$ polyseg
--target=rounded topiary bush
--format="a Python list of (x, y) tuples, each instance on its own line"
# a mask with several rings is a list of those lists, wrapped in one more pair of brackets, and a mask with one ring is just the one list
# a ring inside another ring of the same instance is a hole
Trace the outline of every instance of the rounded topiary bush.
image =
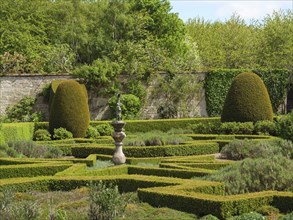
[(266, 88), (263, 82), (259, 76), (253, 73), (241, 73), (235, 77), (227, 94), (223, 110), (221, 117), (221, 122), (230, 122), (234, 121), (239, 122), (255, 122), (263, 120), (273, 120), (273, 114), (271, 102)]
[(73, 80), (68, 80), (59, 84), (53, 99), (49, 119), (49, 130), (51, 134), (54, 134), (54, 129), (62, 127), (71, 132), (75, 138), (78, 137), (85, 137), (87, 129), (89, 126), (90, 116), (88, 104), (87, 99), (87, 95), (83, 87), (77, 82)]

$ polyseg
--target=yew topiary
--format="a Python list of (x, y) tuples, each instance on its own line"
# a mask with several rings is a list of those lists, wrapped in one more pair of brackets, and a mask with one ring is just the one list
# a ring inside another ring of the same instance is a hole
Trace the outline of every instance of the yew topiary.
[(73, 80), (68, 80), (60, 83), (57, 89), (53, 99), (52, 104), (50, 111), (49, 122), (49, 129), (51, 134), (54, 134), (54, 129), (62, 127), (71, 132), (75, 138), (80, 137), (85, 137), (88, 126), (89, 128), (90, 116), (89, 109), (87, 99), (87, 95), (85, 91), (83, 86), (77, 82)]
[(253, 73), (246, 72), (248, 73), (242, 73), (236, 76), (233, 81), (226, 97), (225, 103), (221, 117), (221, 122), (254, 122), (266, 120), (273, 120), (273, 114), (272, 107), (269, 95), (267, 90), (263, 82), (259, 76)]

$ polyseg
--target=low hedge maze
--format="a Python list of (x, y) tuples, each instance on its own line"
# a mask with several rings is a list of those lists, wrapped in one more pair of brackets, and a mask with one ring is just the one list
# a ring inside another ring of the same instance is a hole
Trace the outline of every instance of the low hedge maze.
[[(293, 211), (293, 192), (286, 192), (268, 191), (230, 196), (224, 195), (224, 188), (223, 183), (199, 180), (192, 177), (200, 177), (215, 172), (222, 167), (229, 165), (233, 161), (220, 161), (215, 158), (214, 154), (219, 152), (219, 143), (230, 141), (236, 138), (245, 138), (236, 136), (230, 137), (201, 137), (190, 135), (196, 140), (178, 145), (141, 147), (124, 147), (124, 151), (127, 157), (127, 164), (118, 166), (110, 166), (103, 168), (96, 168), (97, 160), (110, 160), (115, 147), (107, 141), (84, 141), (80, 140), (72, 142), (52, 141), (50, 145), (66, 149), (67, 154), (76, 156), (63, 159), (38, 159), (0, 158), (0, 191), (7, 190), (21, 191), (36, 190), (44, 191), (53, 190), (70, 190), (93, 183), (101, 182), (117, 184), (121, 192), (137, 191), (140, 200), (155, 206), (168, 207), (202, 216), (209, 214), (213, 214), (221, 219), (225, 219), (231, 216), (253, 211), (264, 205), (271, 205), (283, 212)], [(271, 137), (249, 136), (255, 139)]]

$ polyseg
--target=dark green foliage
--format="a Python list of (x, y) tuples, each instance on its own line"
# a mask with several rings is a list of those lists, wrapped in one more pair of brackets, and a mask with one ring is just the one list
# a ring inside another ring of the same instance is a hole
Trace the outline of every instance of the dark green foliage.
[(178, 169), (170, 168), (172, 169), (166, 168), (157, 168), (143, 167), (133, 166), (129, 166), (128, 170), (128, 174), (134, 174), (149, 175), (160, 176), (173, 177), (185, 179), (189, 179), (193, 177), (200, 177), (205, 176), (211, 173), (209, 170), (203, 171), (205, 170), (200, 170), (192, 169), (188, 170)]
[(99, 137), (100, 135), (100, 134), (97, 129), (96, 127), (90, 126), (89, 126), (87, 130), (86, 135), (87, 138), (91, 138), (95, 139)]
[[(45, 92), (45, 94), (47, 96), (49, 96), (49, 112), (51, 111), (51, 107), (57, 90), (58, 86), (63, 82), (67, 81), (69, 80), (62, 79), (60, 80), (53, 80), (49, 86), (48, 90), (49, 91)], [(86, 96), (87, 96), (87, 90), (84, 84), (81, 84), (82, 88), (83, 89)], [(50, 94), (46, 94), (46, 93), (48, 93)]]
[(94, 61), (92, 65), (84, 65), (79, 67), (74, 70), (73, 75), (77, 77), (78, 78), (82, 78), (88, 87), (92, 88), (99, 88), (99, 89), (103, 88), (104, 93), (113, 93), (117, 74), (121, 71), (119, 64), (117, 62), (113, 62), (107, 58), (106, 59), (102, 58), (104, 59), (98, 59)]
[(269, 96), (266, 88), (264, 84), (260, 78), (255, 73), (241, 73), (235, 77), (227, 94), (221, 117), (221, 122), (234, 122), (232, 121), (241, 122), (256, 122), (262, 120), (273, 120), (273, 113), (271, 104)]
[(293, 141), (293, 111), (290, 111), (292, 112), (288, 114), (280, 117), (277, 121), (277, 135), (285, 139), (287, 139)]
[(55, 129), (54, 130), (53, 138), (56, 140), (72, 139), (73, 138), (73, 134), (69, 131), (68, 132), (65, 128), (59, 127), (61, 128)]
[[(162, 146), (149, 146), (141, 147), (143, 146), (135, 147), (123, 147), (123, 151), (126, 157), (153, 157), (176, 156), (196, 155), (207, 154), (213, 154), (219, 152), (219, 147), (217, 143), (197, 143), (193, 144), (170, 145)], [(114, 150), (113, 146), (105, 146), (90, 145), (86, 146), (72, 146), (72, 155), (76, 157), (84, 158), (91, 154), (102, 154), (113, 155)]]
[(138, 97), (142, 103), (143, 103), (147, 94), (146, 89), (142, 82), (143, 81), (137, 80), (128, 80), (126, 86), (126, 90), (128, 94), (132, 94)]
[(61, 83), (58, 87), (51, 107), (49, 121), (49, 130), (52, 135), (54, 133), (54, 129), (62, 127), (66, 129), (72, 133), (74, 137), (85, 137), (87, 129), (89, 125), (90, 116), (89, 111), (88, 103), (87, 101), (87, 97), (83, 88), (80, 84), (73, 80), (69, 80)]
[[(141, 107), (141, 103), (140, 99), (136, 96), (132, 94), (122, 94), (121, 97), (121, 102), (122, 118), (125, 119), (135, 119), (138, 115)], [(108, 102), (111, 113), (111, 117), (114, 118), (116, 118), (116, 112), (117, 100), (117, 96), (114, 96), (110, 98)]]
[(226, 123), (222, 123), (219, 129), (219, 133), (226, 134), (252, 134), (254, 129), (254, 126), (252, 122), (243, 122), (245, 123), (237, 122), (224, 122)]
[(172, 103), (164, 103), (166, 104), (162, 104), (158, 107), (157, 112), (159, 116), (159, 118), (165, 119), (172, 118), (176, 118), (178, 114), (178, 110), (177, 106)]
[(154, 130), (158, 130), (166, 132), (172, 129), (177, 128), (182, 128), (184, 129), (190, 126), (197, 125), (195, 124), (201, 123), (205, 124), (207, 123), (216, 124), (219, 122), (219, 118), (192, 118), (190, 119), (178, 119), (150, 120), (139, 120), (135, 121), (135, 120), (130, 121), (126, 121), (125, 130), (128, 132), (136, 133), (139, 132), (148, 132)]
[(213, 116), (217, 116), (221, 115), (223, 107), (225, 102), (225, 98), (229, 90), (231, 84), (235, 76), (236, 76), (240, 73), (245, 71), (237, 69), (236, 69), (217, 69), (219, 70), (215, 70), (208, 72), (205, 78), (205, 82), (204, 86), (206, 99), (207, 109), (208, 114), (211, 118)]
[(6, 120), (10, 122), (26, 122), (35, 121), (33, 122), (41, 121), (42, 119), (42, 113), (40, 112), (34, 112), (33, 109), (34, 104), (35, 106), (36, 98), (30, 97), (27, 96), (27, 97), (22, 98), (18, 103), (13, 106), (9, 107), (7, 107), (5, 112), (6, 114), (7, 119)]
[(39, 129), (35, 131), (34, 134), (34, 140), (39, 141), (50, 141), (51, 139), (51, 135), (48, 130), (44, 129)]
[(212, 122), (206, 121), (208, 122), (201, 122), (193, 124), (188, 126), (188, 128), (192, 129), (193, 133), (202, 134), (212, 134), (219, 133), (219, 128), (221, 124), (221, 122), (220, 121), (216, 121)]
[(291, 191), (293, 190), (293, 175), (292, 171), (293, 167), (293, 161), (281, 156), (276, 156), (268, 158), (260, 159), (252, 159), (248, 158), (238, 162), (233, 163), (233, 164), (222, 169), (218, 172), (206, 178), (209, 180), (224, 182), (225, 186), (225, 190), (227, 194), (238, 194), (252, 192), (258, 192), (268, 190)]
[(277, 112), (281, 104), (283, 104), (287, 93), (287, 90), (290, 74), (292, 75), (292, 71), (291, 73), (290, 70), (284, 69), (274, 69), (272, 70), (253, 70), (253, 73), (254, 72), (260, 76), (266, 86), (267, 89), (270, 97), (274, 113), (275, 112)]
[(66, 80), (53, 80), (50, 85), (49, 88), (49, 92), (48, 90), (49, 96), (49, 112), (50, 112), (54, 97), (56, 93), (57, 89), (60, 84), (61, 83), (65, 81)]
[(262, 134), (271, 135), (275, 135), (276, 133), (276, 123), (274, 121), (270, 121), (267, 120), (263, 121), (259, 121), (255, 123), (254, 129), (255, 133)]
[(95, 127), (98, 132), (101, 136), (111, 136), (114, 131), (114, 130), (113, 126), (108, 123), (104, 123), (106, 124), (100, 124)]

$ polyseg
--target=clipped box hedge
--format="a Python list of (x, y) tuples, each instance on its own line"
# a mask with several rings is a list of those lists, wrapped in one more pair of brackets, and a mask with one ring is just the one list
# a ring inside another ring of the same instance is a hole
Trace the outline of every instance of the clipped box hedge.
[[(219, 147), (217, 143), (206, 143), (200, 143), (186, 144), (176, 145), (156, 146), (152, 146), (144, 147), (146, 146), (130, 147), (123, 147), (123, 151), (126, 157), (154, 157), (177, 156), (194, 155), (219, 153)], [(78, 146), (74, 145), (71, 149), (73, 156), (80, 158), (84, 158), (91, 154), (100, 154), (113, 155), (115, 148), (114, 146), (104, 146), (92, 145)]]
[(141, 201), (150, 203), (153, 206), (168, 207), (202, 216), (208, 214), (212, 214), (222, 219), (226, 219), (232, 216), (253, 211), (265, 205), (273, 205), (283, 211), (293, 211), (293, 192), (283, 192), (271, 191), (238, 195), (230, 196), (223, 196), (223, 184), (215, 182), (183, 179), (163, 177), (134, 175), (94, 176), (60, 176), (22, 178), (4, 179), (0, 179), (0, 191), (7, 190), (21, 191), (32, 190), (39, 190), (43, 191), (52, 190), (70, 190), (91, 184), (96, 184), (100, 181), (113, 184), (117, 184), (121, 192), (138, 191), (138, 195)]
[(7, 144), (7, 142), (16, 141), (28, 141), (33, 139), (34, 127), (34, 123), (28, 122), (24, 123), (3, 123), (2, 126), (2, 130), (4, 139)]
[[(286, 206), (281, 209), (292, 211), (293, 209), (293, 193), (290, 192), (279, 194), (279, 192), (270, 192), (272, 191), (230, 196), (212, 195), (194, 192), (194, 193), (186, 189), (185, 191), (176, 189), (176, 187), (157, 187), (159, 188), (138, 189), (138, 195), (140, 200), (148, 203), (154, 206), (161, 207), (167, 207), (176, 209), (182, 211), (196, 214), (197, 215), (202, 216), (210, 214), (214, 215), (221, 219), (226, 219), (232, 216), (241, 214), (257, 210), (260, 207), (267, 205), (274, 205), (277, 207)], [(280, 202), (282, 198), (286, 198), (285, 202)]]
[(135, 166), (129, 166), (128, 169), (128, 174), (134, 174), (147, 175), (158, 176), (175, 177), (185, 179), (189, 179), (193, 177), (200, 177), (205, 176), (209, 174), (213, 173), (213, 171), (204, 169), (200, 169), (186, 170), (178, 169), (158, 168), (145, 167)]
[(1, 166), (0, 169), (0, 179), (14, 178), (17, 177), (26, 177), (43, 176), (54, 175), (59, 172), (64, 170), (72, 166), (72, 164), (70, 163), (59, 163), (55, 162), (57, 163), (49, 163), (31, 164), (11, 165)]
[(188, 169), (188, 170), (196, 168), (195, 169), (201, 168), (199, 169), (217, 170), (221, 169), (222, 168), (231, 164), (232, 162), (220, 162), (209, 163), (211, 162), (203, 163), (170, 163), (162, 162), (164, 163), (160, 163), (160, 168), (167, 168), (184, 169)]
[[(126, 124), (124, 128), (126, 132), (134, 133), (141, 132), (148, 132), (152, 131), (157, 130), (165, 132), (170, 130), (173, 129), (180, 129), (178, 128), (185, 129), (190, 125), (196, 124), (199, 123), (208, 123), (219, 122), (221, 118), (217, 117), (212, 117), (214, 118), (198, 118), (176, 119), (168, 119), (146, 120), (125, 120)], [(96, 126), (100, 124), (107, 123), (111, 124), (111, 121), (92, 121), (89, 123), (93, 126)]]

